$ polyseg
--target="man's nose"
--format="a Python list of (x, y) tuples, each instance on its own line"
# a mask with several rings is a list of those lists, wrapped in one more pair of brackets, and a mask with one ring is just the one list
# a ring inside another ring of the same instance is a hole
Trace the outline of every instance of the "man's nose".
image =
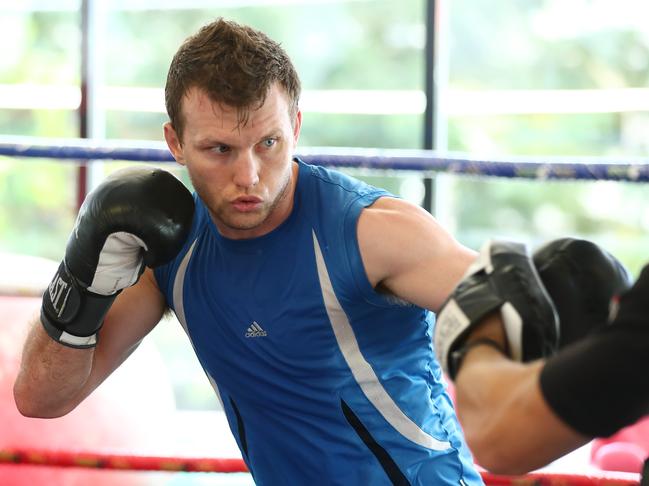
[(235, 161), (233, 180), (236, 185), (243, 188), (247, 188), (254, 187), (259, 181), (259, 162), (250, 151), (244, 150), (239, 152)]

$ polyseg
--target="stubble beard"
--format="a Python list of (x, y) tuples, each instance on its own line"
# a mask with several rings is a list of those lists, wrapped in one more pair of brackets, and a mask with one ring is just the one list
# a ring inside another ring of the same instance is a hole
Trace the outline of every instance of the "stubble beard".
[(277, 195), (273, 201), (264, 205), (258, 210), (252, 213), (247, 214), (259, 216), (248, 220), (245, 215), (234, 213), (228, 210), (228, 204), (225, 203), (214, 209), (208, 208), (213, 220), (218, 222), (229, 229), (236, 230), (252, 230), (264, 224), (274, 213), (277, 208), (284, 200), (288, 195), (288, 191), (290, 184), (292, 170), (289, 170)]

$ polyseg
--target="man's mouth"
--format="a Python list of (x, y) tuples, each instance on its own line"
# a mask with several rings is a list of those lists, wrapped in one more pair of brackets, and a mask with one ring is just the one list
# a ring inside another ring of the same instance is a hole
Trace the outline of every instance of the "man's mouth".
[(237, 211), (242, 212), (251, 212), (257, 210), (262, 204), (262, 199), (258, 197), (252, 196), (244, 196), (234, 199), (231, 204)]

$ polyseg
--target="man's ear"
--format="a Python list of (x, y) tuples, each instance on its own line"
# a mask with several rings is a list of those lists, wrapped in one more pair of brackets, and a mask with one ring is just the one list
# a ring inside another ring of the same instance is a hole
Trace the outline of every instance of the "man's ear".
[(300, 110), (298, 108), (293, 126), (294, 145), (297, 146), (301, 129), (302, 119), (302, 114)]
[(185, 160), (180, 140), (176, 131), (173, 126), (170, 122), (166, 122), (163, 126), (164, 137), (168, 147), (173, 156), (177, 162), (181, 165), (185, 166)]

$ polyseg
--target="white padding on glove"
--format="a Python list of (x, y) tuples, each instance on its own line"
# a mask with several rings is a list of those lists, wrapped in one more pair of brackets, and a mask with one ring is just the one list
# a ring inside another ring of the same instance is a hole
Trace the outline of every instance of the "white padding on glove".
[(100, 295), (111, 295), (134, 284), (139, 277), (143, 263), (143, 250), (147, 250), (147, 245), (138, 237), (128, 232), (117, 232), (109, 235), (100, 253), (98, 264), (92, 283), (87, 290)]

